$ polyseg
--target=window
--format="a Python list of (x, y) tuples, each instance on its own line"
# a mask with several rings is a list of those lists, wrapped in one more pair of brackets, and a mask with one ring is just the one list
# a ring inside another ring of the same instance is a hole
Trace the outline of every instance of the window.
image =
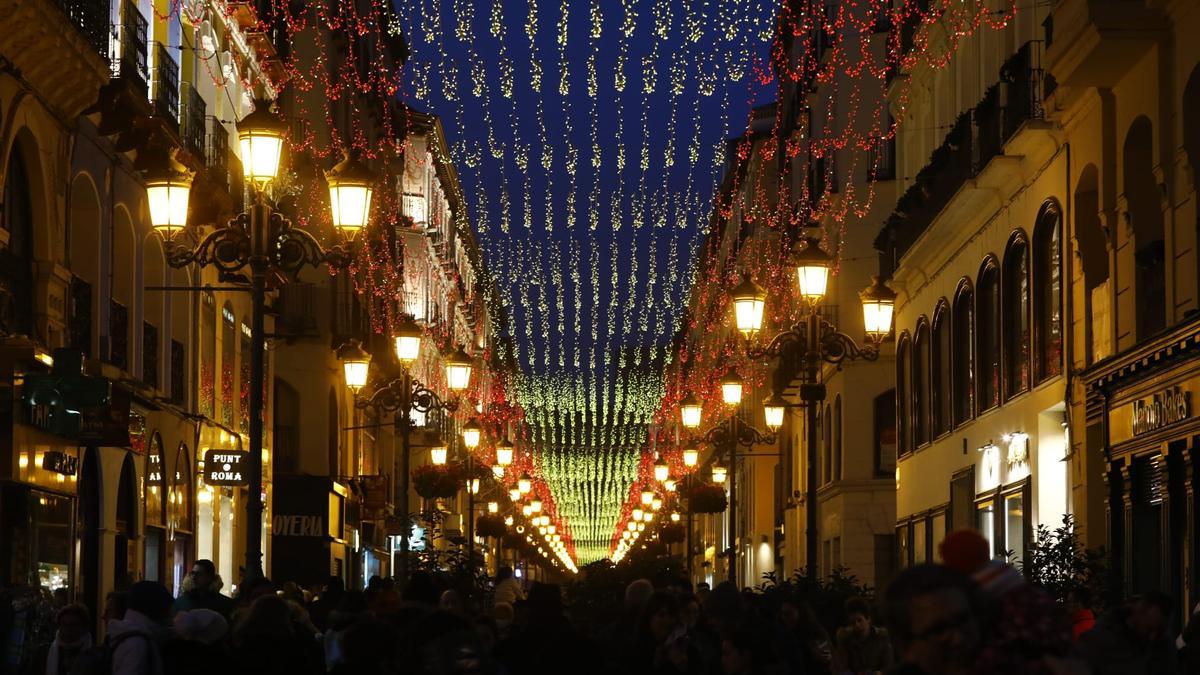
[(1061, 216), (1056, 204), (1050, 203), (1044, 208), (1034, 233), (1034, 296), (1036, 376), (1038, 382), (1059, 375), (1062, 371), (1063, 341), (1062, 316)]
[(913, 563), (918, 564), (923, 563), (928, 561), (928, 524), (924, 517), (913, 521), (912, 526), (913, 538), (912, 547)]
[(949, 306), (944, 299), (939, 304), (934, 316), (932, 334), (930, 374), (931, 380), (931, 403), (933, 435), (935, 438), (949, 431), (951, 427), (951, 411), (952, 399), (955, 393), (951, 387), (951, 334)]
[(911, 347), (907, 334), (902, 334), (899, 341), (896, 360), (897, 372), (896, 390), (899, 450), (902, 455), (912, 450), (911, 423), (912, 406), (910, 397)]
[(207, 291), (202, 294), (201, 311), (200, 368), (199, 413), (211, 418), (215, 417), (215, 370), (216, 312), (215, 299), (212, 293)]
[(898, 560), (900, 568), (906, 567), (912, 565), (912, 547), (910, 539), (911, 529), (909, 523), (903, 523), (897, 527), (896, 533)]
[(1023, 492), (1015, 492), (1004, 497), (1004, 550), (1008, 553), (1009, 561), (1014, 562), (1023, 561), (1025, 553), (1025, 501)]
[(832, 435), (833, 419), (831, 411), (831, 406), (827, 404), (821, 421), (823, 429), (822, 457), (823, 457), (822, 467), (823, 483), (829, 483), (832, 479)]
[(980, 533), (989, 543), (989, 549), (994, 555), (997, 549), (996, 544), (996, 530), (995, 503), (991, 499), (979, 502), (976, 506), (977, 520), (977, 528)]
[(959, 426), (973, 417), (975, 393), (973, 348), (974, 342), (974, 298), (970, 283), (964, 280), (960, 285), (955, 301), (953, 313), (952, 368), (953, 386), (950, 388), (954, 411), (954, 424)]
[(833, 457), (832, 480), (839, 480), (843, 477), (842, 472), (843, 465), (842, 442), (842, 400), (839, 394), (835, 399), (833, 416), (832, 433), (834, 438), (833, 443)]
[(10, 157), (3, 192), (3, 201), (0, 205), (0, 227), (8, 233), (7, 245), (0, 247), (0, 302), (0, 315), (9, 331), (33, 335), (34, 290), (33, 257), (33, 203), (30, 176), (21, 150), (14, 144)]
[(1004, 315), (1003, 319), (1004, 349), (1004, 390), (1007, 398), (1028, 390), (1030, 383), (1030, 338), (1029, 247), (1024, 235), (1018, 232), (1010, 242), (1004, 261), (1004, 286), (1002, 296)]
[(928, 322), (923, 319), (919, 322), (914, 343), (912, 364), (913, 412), (914, 445), (918, 447), (929, 441), (930, 403), (930, 334)]
[(991, 409), (1000, 403), (1000, 300), (999, 275), (994, 259), (989, 259), (984, 265), (977, 288), (976, 341), (976, 363), (977, 369), (976, 384), (978, 408), (980, 412)]
[(891, 389), (876, 397), (874, 403), (875, 459), (875, 471), (876, 477), (885, 477), (894, 476), (897, 456), (896, 405), (896, 389)]
[(949, 526), (952, 530), (973, 528), (979, 526), (973, 512), (975, 499), (975, 472), (973, 466), (953, 475), (950, 486)]

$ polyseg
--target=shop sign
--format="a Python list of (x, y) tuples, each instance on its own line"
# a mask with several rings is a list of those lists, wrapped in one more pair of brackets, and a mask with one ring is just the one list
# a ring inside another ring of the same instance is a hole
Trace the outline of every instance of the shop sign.
[(1176, 385), (1145, 398), (1134, 401), (1132, 405), (1132, 432), (1135, 437), (1190, 418), (1190, 403), (1189, 392)]
[(73, 476), (77, 474), (78, 468), (78, 456), (70, 455), (60, 451), (50, 451), (43, 454), (42, 469), (67, 476)]
[(207, 485), (216, 486), (241, 486), (246, 484), (247, 480), (244, 474), (247, 453), (241, 451), (221, 449), (210, 449), (204, 455), (204, 481)]
[(275, 515), (272, 519), (272, 532), (273, 536), (297, 537), (324, 537), (328, 534), (323, 517), (319, 515)]

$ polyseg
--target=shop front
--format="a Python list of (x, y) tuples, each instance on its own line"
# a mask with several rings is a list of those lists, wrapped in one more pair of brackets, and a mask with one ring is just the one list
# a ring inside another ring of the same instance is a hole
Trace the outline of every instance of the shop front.
[(350, 542), (343, 538), (346, 531), (346, 503), (348, 492), (343, 486), (327, 477), (293, 475), (276, 477), (273, 486), (273, 498), (270, 522), (271, 543), (270, 578), (277, 583), (292, 581), (304, 586), (322, 585), (330, 576), (341, 577), (349, 586), (353, 554)]
[(1190, 609), (1197, 599), (1198, 582), (1197, 563), (1200, 557), (1196, 528), (1200, 510), (1195, 497), (1200, 471), (1196, 458), (1200, 443), (1200, 417), (1194, 409), (1200, 393), (1200, 322), (1192, 322), (1086, 373), (1089, 452), (1105, 457), (1104, 477), (1107, 488), (1105, 507), (1111, 558), (1120, 588), (1126, 595), (1161, 589), (1179, 600), (1181, 610)]

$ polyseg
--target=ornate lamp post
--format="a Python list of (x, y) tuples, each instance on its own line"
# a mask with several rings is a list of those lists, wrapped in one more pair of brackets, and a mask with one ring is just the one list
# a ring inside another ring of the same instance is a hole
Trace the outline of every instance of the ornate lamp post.
[[(805, 302), (806, 311), (800, 322), (778, 334), (763, 348), (753, 347), (752, 340), (761, 328), (761, 312), (754, 312), (752, 303), (765, 301), (765, 294), (760, 291), (757, 296), (747, 290), (734, 296), (736, 328), (746, 337), (746, 353), (753, 359), (782, 357), (796, 360), (802, 364), (804, 376), (799, 395), (806, 410), (807, 443), (806, 504), (806, 564), (810, 571), (816, 569), (818, 544), (817, 493), (817, 436), (816, 421), (819, 404), (826, 398), (826, 389), (820, 378), (822, 363), (838, 365), (848, 360), (875, 361), (879, 355), (879, 344), (891, 333), (891, 323), (896, 294), (878, 277), (861, 293), (867, 342), (863, 347), (820, 316), (818, 308), (826, 293), (833, 258), (821, 248), (816, 228), (812, 228), (802, 239), (803, 246), (794, 254), (792, 262), (796, 270), (799, 295)], [(763, 405), (768, 425), (777, 428), (782, 425), (784, 409), (789, 406), (776, 392)]]
[(326, 250), (311, 233), (296, 227), (273, 206), (265, 190), (278, 174), (285, 133), (285, 125), (268, 110), (269, 102), (259, 101), (254, 110), (237, 124), (244, 174), (253, 193), (249, 209), (197, 239), (185, 236), (191, 177), (169, 154), (150, 155), (140, 166), (144, 171), (151, 223), (155, 231), (164, 239), (167, 262), (173, 267), (212, 266), (225, 278), (249, 271), (249, 288), (235, 287), (224, 290), (249, 290), (252, 300), (249, 400), (249, 450), (245, 582), (263, 577), (261, 527), (263, 504), (262, 496), (264, 359), (265, 344), (264, 311), (266, 290), (285, 284), (307, 266), (343, 266), (350, 260), (350, 245), (367, 221), (374, 177), (366, 167), (349, 157), (327, 174), (327, 181), (334, 199), (333, 220), (344, 239)]
[[(368, 383), (369, 356), (355, 341), (344, 346), (338, 350), (347, 377), (346, 384), (355, 393), (355, 406), (361, 409), (369, 408), (380, 414), (392, 414), (396, 453), (400, 464), (397, 501), (403, 507), (402, 520), (404, 533), (400, 542), (400, 554), (397, 563), (397, 576), (403, 584), (407, 579), (409, 544), (411, 525), (408, 511), (410, 471), (411, 433), (416, 427), (412, 417), (413, 412), (425, 414), (435, 411), (454, 412), (459, 408), (458, 400), (445, 400), (412, 376), (410, 366), (419, 358), (421, 343), (421, 328), (407, 315), (401, 321), (395, 339), (395, 353), (400, 365), (400, 376), (387, 382), (377, 385), (369, 395), (361, 395), (360, 390)], [(471, 361), (460, 348), (455, 355), (461, 353), (467, 362), (447, 362), (447, 380), (450, 391), (459, 392), (470, 383)], [(431, 461), (435, 464), (445, 464), (448, 453), (447, 448), (439, 442), (431, 450)], [(458, 369), (454, 378), (450, 377), (452, 368)]]

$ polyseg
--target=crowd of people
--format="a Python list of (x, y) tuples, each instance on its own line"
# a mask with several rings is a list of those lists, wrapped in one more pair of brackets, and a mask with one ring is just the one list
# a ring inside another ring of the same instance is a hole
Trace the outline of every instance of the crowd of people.
[(373, 578), (365, 590), (347, 590), (336, 576), (314, 591), (262, 579), (239, 589), (235, 599), (221, 593), (222, 583), (210, 561), (198, 560), (177, 599), (160, 584), (144, 580), (108, 597), (103, 610), (101, 639), (94, 641), (88, 609), (74, 603), (59, 607), (43, 640), (27, 628), (16, 634), (11, 610), (0, 616), (0, 634), (7, 638), (0, 675), (323, 675), (540, 675), (554, 673), (657, 675), (833, 675), (873, 673), (912, 675), (1027, 673), (1063, 675), (1169, 675), (1200, 672), (1200, 629), (1194, 621), (1176, 637), (1171, 630), (1173, 601), (1160, 593), (1136, 597), (1096, 618), (1086, 593), (1077, 590), (1064, 605), (1033, 586), (1011, 565), (990, 559), (987, 544), (971, 533), (954, 533), (942, 545), (944, 564), (923, 564), (904, 570), (891, 582), (876, 608), (873, 598), (852, 596), (843, 601), (833, 625), (819, 617), (800, 590), (785, 586), (740, 590), (728, 583), (693, 586), (685, 580), (634, 580), (625, 587), (619, 612), (599, 622), (570, 609), (562, 587), (549, 583), (524, 584), (507, 568), (501, 569), (486, 596), (464, 593), (427, 572), (415, 572), (401, 591), (390, 579)]

